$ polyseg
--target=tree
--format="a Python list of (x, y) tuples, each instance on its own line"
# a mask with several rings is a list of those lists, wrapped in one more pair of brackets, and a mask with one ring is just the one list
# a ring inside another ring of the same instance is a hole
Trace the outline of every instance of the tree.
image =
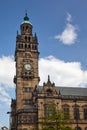
[(55, 106), (54, 106), (50, 104), (51, 105), (46, 105), (45, 110), (45, 116), (42, 118), (41, 119), (42, 130), (72, 130), (70, 122), (70, 118), (69, 113), (64, 113), (64, 112), (60, 110), (56, 110)]

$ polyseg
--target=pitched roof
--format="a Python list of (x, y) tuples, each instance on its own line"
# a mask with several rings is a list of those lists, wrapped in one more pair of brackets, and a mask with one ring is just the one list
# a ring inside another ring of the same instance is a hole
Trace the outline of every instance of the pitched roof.
[(60, 90), (61, 95), (65, 95), (78, 96), (87, 96), (87, 88), (83, 88), (75, 87), (56, 87), (57, 92), (59, 92)]
[[(70, 96), (87, 96), (87, 88), (73, 87), (62, 87), (56, 86), (56, 89), (59, 94), (59, 90), (61, 94), (61, 95)], [(43, 86), (39, 86), (39, 92), (41, 92), (43, 88)]]

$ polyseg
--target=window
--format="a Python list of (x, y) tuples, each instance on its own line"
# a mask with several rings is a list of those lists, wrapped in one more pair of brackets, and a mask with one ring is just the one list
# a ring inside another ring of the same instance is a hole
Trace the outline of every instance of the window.
[(87, 108), (84, 108), (84, 120), (87, 120)]
[(25, 124), (34, 123), (38, 120), (37, 119), (36, 115), (26, 115), (24, 114), (19, 117), (18, 118), (18, 124)]
[(80, 119), (79, 110), (79, 108), (74, 108), (74, 119), (76, 120)]
[(25, 48), (27, 48), (27, 44), (25, 44)]
[(28, 37), (28, 41), (30, 41), (30, 37)]
[(65, 107), (64, 110), (65, 113), (69, 113), (69, 108), (67, 107)]
[(65, 104), (62, 106), (64, 114), (64, 119), (69, 119), (69, 105)]
[(26, 30), (28, 30), (28, 26), (26, 26)]
[(63, 108), (64, 112), (64, 119), (69, 119), (69, 107), (65, 107)]
[(23, 48), (23, 44), (18, 44), (18, 48)]
[(24, 25), (23, 27), (23, 32), (24, 30)]
[(32, 79), (33, 77), (33, 72), (29, 71), (26, 71), (22, 72), (22, 78), (28, 79)]
[(30, 44), (28, 44), (28, 48), (30, 48)]
[(25, 41), (27, 41), (27, 36), (25, 36)]
[(32, 104), (32, 99), (24, 99), (24, 104), (27, 105)]
[(45, 115), (49, 117), (50, 117), (54, 115), (55, 109), (54, 104), (47, 104), (49, 105), (45, 105)]
[(23, 90), (25, 92), (31, 92), (32, 90), (32, 88), (30, 87), (24, 87)]

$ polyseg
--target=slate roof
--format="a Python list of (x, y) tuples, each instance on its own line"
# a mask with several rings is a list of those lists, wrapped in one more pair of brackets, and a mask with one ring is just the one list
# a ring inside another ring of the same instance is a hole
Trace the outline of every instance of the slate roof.
[[(62, 96), (63, 95), (68, 96), (66, 95), (73, 96), (87, 96), (87, 88), (83, 88), (75, 87), (61, 87), (57, 86), (56, 89), (59, 94), (59, 90)], [(41, 92), (43, 87), (41, 86), (39, 86), (39, 92)]]
[(78, 88), (74, 87), (56, 87), (57, 92), (59, 92), (60, 90), (61, 95), (66, 95), (79, 96), (87, 96), (87, 88), (82, 88), (76, 87)]

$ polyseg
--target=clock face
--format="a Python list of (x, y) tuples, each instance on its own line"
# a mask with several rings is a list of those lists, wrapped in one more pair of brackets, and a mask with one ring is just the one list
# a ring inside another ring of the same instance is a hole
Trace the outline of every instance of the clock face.
[(25, 64), (25, 66), (24, 66), (26, 70), (30, 70), (31, 69), (31, 65), (29, 64)]

